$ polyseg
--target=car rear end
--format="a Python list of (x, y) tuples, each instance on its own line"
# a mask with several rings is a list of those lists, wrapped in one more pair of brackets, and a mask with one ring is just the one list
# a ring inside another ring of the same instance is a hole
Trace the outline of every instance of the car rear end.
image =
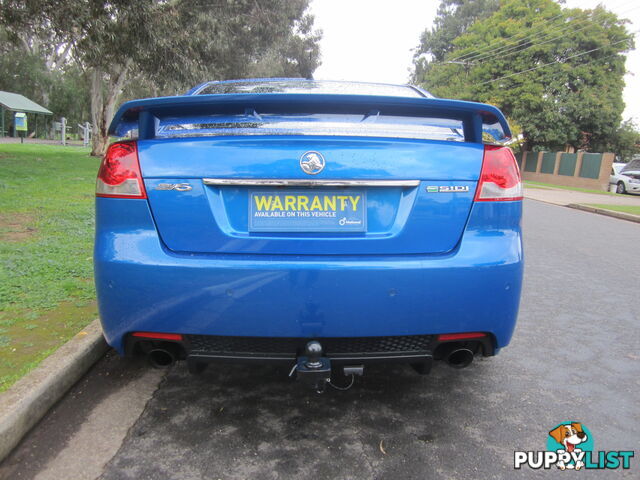
[(523, 269), (521, 234), (521, 184), (516, 162), (508, 147), (483, 143), (485, 136), (506, 137), (510, 134), (502, 113), (489, 105), (437, 99), (410, 87), (347, 85), (305, 81), (210, 83), (186, 96), (133, 101), (123, 105), (112, 122), (111, 133), (137, 133), (137, 139), (114, 143), (106, 154), (97, 180), (95, 270), (101, 320), (108, 343), (121, 354), (147, 353), (157, 365), (185, 358), (193, 371), (210, 362), (278, 362), (291, 364), (302, 378), (306, 364), (359, 369), (371, 362), (407, 362), (426, 373), (436, 358), (460, 367), (468, 365), (475, 355), (493, 355), (509, 343), (517, 317)]

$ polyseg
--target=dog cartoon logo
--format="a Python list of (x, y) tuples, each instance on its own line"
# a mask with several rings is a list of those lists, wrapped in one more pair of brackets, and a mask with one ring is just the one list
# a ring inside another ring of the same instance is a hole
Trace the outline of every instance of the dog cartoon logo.
[[(563, 447), (555, 450), (559, 453), (564, 453), (575, 454), (571, 457), (576, 458), (583, 451), (578, 446), (589, 441), (589, 436), (585, 431), (581, 423), (573, 422), (571, 423), (561, 424), (549, 432), (549, 436), (558, 444)], [(567, 462), (561, 460), (556, 463), (558, 468), (562, 470), (569, 469), (579, 470), (585, 466), (584, 462), (580, 460), (573, 462)]]
[(634, 450), (610, 450), (594, 451), (594, 440), (591, 432), (584, 424), (571, 420), (557, 424), (552, 430), (548, 431), (546, 446), (546, 450), (514, 450), (514, 469), (519, 470), (525, 466), (535, 470), (540, 469), (550, 469), (571, 470), (575, 471), (584, 470), (630, 469), (635, 454)]

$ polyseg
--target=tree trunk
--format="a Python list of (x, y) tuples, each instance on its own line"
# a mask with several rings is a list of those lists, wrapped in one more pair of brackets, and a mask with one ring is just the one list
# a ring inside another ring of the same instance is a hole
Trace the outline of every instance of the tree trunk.
[(113, 68), (113, 73), (106, 74), (101, 70), (97, 68), (91, 71), (91, 107), (92, 129), (92, 148), (91, 155), (96, 156), (104, 156), (109, 142), (108, 128), (113, 116), (116, 102), (126, 79), (126, 75), (129, 68), (130, 62), (125, 63), (127, 64)]
[(103, 75), (102, 71), (98, 69), (94, 69), (91, 73), (91, 89), (90, 87), (91, 103), (92, 135), (92, 147), (91, 156), (101, 156), (105, 153), (108, 140), (108, 136), (104, 119), (104, 105), (103, 82)]

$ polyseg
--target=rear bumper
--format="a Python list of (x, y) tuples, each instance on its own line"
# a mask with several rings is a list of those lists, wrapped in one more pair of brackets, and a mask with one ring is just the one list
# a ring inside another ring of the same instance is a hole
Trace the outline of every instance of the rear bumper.
[(146, 201), (97, 198), (96, 205), (95, 279), (101, 319), (106, 339), (118, 352), (124, 353), (126, 336), (133, 331), (168, 332), (190, 335), (279, 338), (375, 337), (425, 335), (461, 332), (488, 332), (495, 341), (495, 351), (509, 343), (516, 322), (522, 281), (523, 263), (520, 226), (521, 202), (487, 202), (474, 205), (465, 233), (456, 249), (444, 255), (350, 256), (223, 255), (178, 254), (167, 250), (159, 238)]
[[(155, 348), (164, 348), (173, 351), (178, 359), (184, 359), (198, 363), (224, 362), (231, 363), (281, 363), (290, 365), (299, 357), (305, 354), (305, 346), (310, 339), (298, 337), (246, 337), (203, 335), (183, 335), (178, 339), (169, 340), (155, 339), (150, 332), (139, 332), (135, 335), (127, 335), (125, 341), (125, 355), (147, 354)], [(383, 363), (424, 363), (443, 359), (452, 348), (469, 348), (475, 354), (490, 356), (494, 354), (495, 341), (492, 335), (481, 332), (476, 332), (465, 338), (447, 338), (436, 335), (422, 335), (367, 337), (340, 337), (314, 338), (322, 347), (323, 354), (335, 365)]]

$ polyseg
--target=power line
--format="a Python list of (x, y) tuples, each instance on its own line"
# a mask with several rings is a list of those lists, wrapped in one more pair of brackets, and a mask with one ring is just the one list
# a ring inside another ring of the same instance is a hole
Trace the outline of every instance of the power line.
[[(530, 42), (531, 44), (522, 49), (522, 50), (544, 44), (562, 37), (562, 35), (555, 37), (551, 39), (545, 38), (558, 33), (562, 34), (568, 30), (573, 29), (574, 25), (564, 25), (564, 27), (555, 32), (548, 32), (542, 35), (540, 39), (543, 42)], [(475, 62), (480, 62), (497, 56), (506, 54), (508, 52), (513, 52), (508, 55), (514, 54), (513, 50), (522, 51), (517, 48), (524, 47), (525, 41), (524, 44), (518, 44), (509, 48), (487, 54), (480, 55), (472, 59)], [(589, 27), (592, 24), (586, 19), (581, 19), (578, 23), (587, 22), (587, 25), (574, 31), (580, 32), (579, 31)]]
[[(490, 44), (467, 53), (451, 59), (452, 60), (459, 60), (480, 55), (485, 51), (496, 50), (495, 46)], [(530, 33), (514, 42), (511, 42), (497, 47), (497, 50), (501, 50), (515, 43), (519, 43), (524, 40), (534, 36), (542, 30), (539, 30), (534, 32)], [(537, 23), (533, 24), (530, 29), (534, 27), (534, 25), (538, 25), (542, 23), (549, 23), (565, 15), (566, 11), (564, 10), (559, 14), (547, 20), (543, 19)], [(498, 45), (503, 42), (519, 35), (521, 32), (509, 36), (498, 39)], [(621, 15), (636, 8), (632, 8), (621, 13), (617, 13), (610, 10), (617, 15)], [(618, 7), (629, 4), (631, 2), (626, 1), (616, 6)], [(562, 28), (565, 26), (559, 26), (558, 28)]]
[[(545, 80), (548, 79), (553, 79), (566, 74), (566, 72), (559, 72), (561, 73), (557, 73), (547, 76), (545, 76)], [(597, 60), (602, 60), (610, 58), (618, 55), (618, 53), (614, 53), (614, 54), (607, 55), (603, 57), (598, 58)], [(595, 62), (595, 60), (593, 61), (587, 61), (580, 65), (582, 66), (587, 65), (589, 65)], [(470, 86), (473, 87), (478, 86), (484, 84), (482, 83), (477, 83)]]
[[(527, 50), (527, 49), (546, 44), (563, 38), (563, 35), (559, 35), (552, 38), (543, 39), (541, 42), (533, 42), (529, 45), (519, 50), (518, 49), (522, 45), (515, 46), (501, 52), (488, 55), (480, 56), (473, 61), (478, 62), (485, 61), (498, 56), (509, 56)], [(572, 33), (576, 33), (588, 28), (593, 25), (589, 19), (584, 19), (579, 22), (586, 22), (586, 24), (580, 28), (573, 30)], [(568, 25), (567, 28), (555, 33), (561, 33), (574, 27), (572, 25)], [(640, 5), (624, 12), (625, 13), (640, 8)], [(506, 53), (510, 51), (512, 53)]]
[[(483, 82), (477, 83), (472, 86), (478, 86), (483, 85), (526, 73), (532, 71), (552, 65), (558, 63), (563, 63), (570, 59), (582, 56), (602, 49), (608, 47), (610, 47), (623, 42), (626, 42), (630, 39), (625, 39), (615, 42), (577, 54), (566, 57), (561, 60), (557, 60), (525, 70), (500, 77)], [(637, 34), (640, 30), (633, 32), (633, 35)]]
[[(542, 32), (542, 28), (526, 35), (514, 42), (509, 42), (496, 48), (491, 44), (471, 52), (456, 57), (452, 57), (449, 61), (463, 61), (470, 63), (482, 60), (486, 60), (519, 48), (525, 43), (535, 37)], [(559, 36), (550, 39), (549, 37), (562, 33), (573, 28), (578, 24), (587, 22), (588, 23), (577, 31), (583, 30), (589, 26), (590, 22), (594, 18), (583, 18), (579, 19), (571, 20), (565, 24), (553, 28), (541, 36), (544, 41), (537, 44), (547, 43), (563, 37)], [(619, 13), (611, 12), (619, 16), (623, 15), (633, 10), (637, 10), (640, 6), (636, 6)], [(564, 12), (543, 22), (548, 23), (554, 20), (565, 14)], [(503, 41), (512, 38), (519, 34), (517, 34), (499, 40)], [(534, 47), (535, 43), (524, 48)], [(599, 12), (600, 16), (606, 12)], [(488, 51), (483, 53), (483, 49)]]
[[(471, 51), (459, 56), (455, 56), (450, 60), (459, 60), (468, 59), (468, 57), (473, 57), (482, 54), (485, 50), (490, 51), (495, 50), (494, 45), (488, 44), (483, 47)], [(565, 12), (549, 19), (541, 19), (538, 23), (534, 23), (530, 28), (534, 28), (534, 25), (539, 25), (543, 23), (548, 23), (553, 21), (563, 16)], [(502, 43), (508, 40), (521, 34), (523, 32), (519, 32), (510, 36), (497, 39), (498, 43)], [(518, 39), (515, 43), (518, 43), (527, 38), (543, 30), (541, 28), (539, 31), (531, 33), (531, 32), (523, 38)], [(497, 48), (499, 49), (509, 45), (511, 45), (515, 42), (511, 42), (501, 46)]]
[[(478, 62), (485, 61), (492, 58), (505, 55), (507, 56), (535, 46), (540, 45), (562, 38), (563, 34), (550, 39), (544, 37), (549, 37), (554, 34), (563, 33), (568, 30), (573, 29), (574, 25), (572, 23), (571, 25), (567, 25), (555, 32), (550, 31), (542, 35), (540, 39), (544, 41), (540, 42), (532, 42), (528, 40), (505, 49), (505, 48), (493, 52), (480, 55), (470, 58), (469, 61), (474, 62)], [(588, 24), (575, 31), (579, 31), (589, 27), (591, 24), (585, 19), (579, 21), (582, 22), (586, 22)], [(530, 45), (523, 47), (526, 43), (530, 43)], [(524, 47), (520, 50), (517, 49)]]
[(504, 79), (519, 75), (542, 68), (558, 63), (563, 63), (570, 59), (582, 56), (588, 54), (606, 47), (612, 46), (614, 45), (628, 40), (626, 39), (601, 47), (597, 48), (564, 58), (564, 59), (551, 62), (541, 65), (525, 70), (486, 81), (475, 84), (472, 86), (478, 86), (486, 84), (491, 83)]
[[(503, 58), (511, 56), (522, 52), (529, 49), (550, 43), (563, 38), (565, 35), (559, 35), (552, 38), (545, 39), (540, 42), (533, 42), (529, 45), (522, 48), (518, 50), (521, 46), (517, 46), (502, 52), (494, 55), (490, 55), (483, 58), (476, 59), (475, 62), (484, 62), (489, 60), (495, 57), (499, 56)], [(577, 33), (590, 27), (592, 25), (590, 22), (580, 28), (573, 30), (573, 33)]]

